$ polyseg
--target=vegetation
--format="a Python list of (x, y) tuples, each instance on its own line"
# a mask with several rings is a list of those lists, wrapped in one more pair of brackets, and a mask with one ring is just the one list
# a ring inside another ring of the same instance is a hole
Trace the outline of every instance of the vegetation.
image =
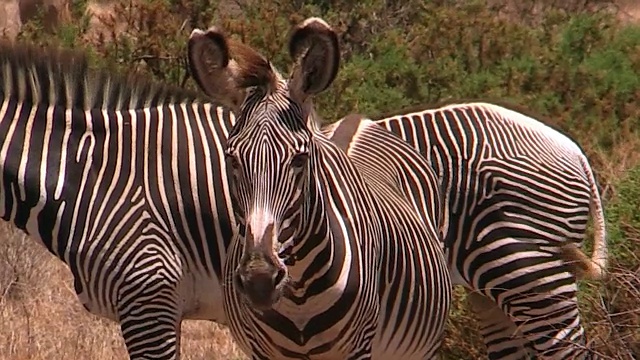
[[(291, 26), (308, 16), (322, 16), (340, 32), (344, 62), (335, 84), (317, 102), (325, 119), (336, 119), (352, 111), (373, 115), (400, 110), (406, 106), (464, 98), (497, 99), (527, 106), (547, 119), (547, 123), (571, 136), (583, 147), (596, 171), (606, 205), (611, 256), (609, 280), (581, 283), (581, 310), (593, 349), (610, 359), (640, 358), (640, 146), (640, 26), (620, 22), (615, 14), (615, 1), (591, 0), (555, 2), (546, 0), (511, 1), (333, 0), (291, 0), (216, 2), (205, 0), (116, 0), (112, 16), (104, 21), (103, 33), (96, 36), (96, 29), (84, 11), (87, 0), (73, 0), (74, 21), (51, 31), (35, 21), (27, 24), (20, 35), (20, 40), (69, 47), (81, 47), (94, 56), (96, 66), (115, 64), (124, 69), (135, 69), (165, 81), (181, 85), (185, 79), (184, 55), (187, 36), (194, 27), (204, 28), (215, 24), (267, 54), (282, 71), (289, 62), (284, 46)], [(5, 230), (6, 238), (0, 245), (0, 358), (41, 359), (61, 356), (72, 358), (106, 358), (125, 356), (115, 325), (88, 314), (76, 301), (66, 269), (37, 246), (12, 231)], [(481, 359), (484, 351), (472, 314), (466, 310), (462, 292), (451, 316), (444, 352), (446, 359)], [(224, 331), (213, 324), (186, 322), (182, 353), (188, 358), (241, 358)], [(184, 86), (194, 87), (192, 80)]]

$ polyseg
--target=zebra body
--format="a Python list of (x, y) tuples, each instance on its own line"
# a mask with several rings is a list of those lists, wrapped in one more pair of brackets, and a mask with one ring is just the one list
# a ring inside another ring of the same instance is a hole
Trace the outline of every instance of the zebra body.
[(80, 301), (90, 312), (119, 322), (131, 359), (176, 359), (179, 352), (180, 323), (183, 318), (206, 319), (225, 324), (220, 278), (227, 247), (235, 225), (227, 195), (223, 149), (234, 116), (212, 104), (199, 101), (184, 91), (117, 77), (88, 69), (85, 59), (73, 53), (7, 45), (0, 46), (0, 93), (2, 97), (0, 111), (0, 213), (3, 220), (10, 221), (46, 246), (48, 250), (69, 266)]
[[(604, 270), (607, 256), (604, 216), (596, 183), (587, 159), (579, 147), (567, 137), (534, 119), (504, 107), (485, 103), (467, 103), (402, 114), (379, 120), (378, 124), (399, 136), (422, 154), (435, 169), (442, 187), (447, 210), (443, 218), (444, 239), (448, 261), (454, 283), (465, 286), (474, 292), (469, 298), (481, 321), (483, 335), (491, 359), (526, 359), (528, 351), (533, 350), (541, 359), (570, 359), (591, 358), (585, 347), (584, 331), (578, 314), (576, 277), (599, 278)], [(576, 247), (583, 241), (590, 213), (594, 219), (594, 251), (591, 259), (586, 259)]]
[(436, 178), (426, 162), (405, 143), (388, 133), (388, 139), (422, 165), (425, 194), (425, 203), (406, 201), (406, 188), (397, 185), (403, 179), (390, 177), (382, 181), (374, 175), (379, 162), (399, 169), (393, 162), (368, 156), (362, 147), (347, 154), (339, 144), (366, 143), (348, 139), (364, 137), (382, 130), (372, 122), (355, 117), (344, 121), (344, 139), (326, 138), (317, 127), (311, 98), (330, 84), (336, 74), (339, 55), (336, 33), (324, 21), (312, 17), (294, 29), (289, 46), (293, 58), (298, 60), (290, 80), (283, 79), (267, 60), (248, 46), (230, 42), (216, 29), (194, 30), (189, 41), (189, 57), (193, 76), (208, 95), (234, 107), (239, 120), (230, 133), (226, 150), (232, 181), (231, 191), (240, 228), (239, 237), (232, 242), (225, 268), (224, 289), (225, 307), (231, 331), (242, 348), (255, 359), (433, 359), (440, 346), (451, 295), (451, 285), (438, 238), (439, 192)]
[(441, 238), (443, 216), (446, 212), (446, 207), (438, 178), (429, 163), (404, 141), (399, 141), (393, 133), (382, 128), (375, 122), (359, 114), (352, 114), (321, 129), (322, 133), (346, 153), (370, 186), (374, 188), (375, 194), (394, 193), (384, 197), (400, 195), (403, 202), (407, 200), (428, 227), (431, 233)]

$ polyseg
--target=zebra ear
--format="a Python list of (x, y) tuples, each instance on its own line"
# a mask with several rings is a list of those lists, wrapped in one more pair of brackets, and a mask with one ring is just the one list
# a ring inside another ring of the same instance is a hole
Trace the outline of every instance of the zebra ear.
[(212, 27), (205, 31), (194, 29), (189, 37), (188, 46), (188, 60), (190, 73), (202, 91), (216, 101), (220, 102), (224, 105), (230, 106), (234, 109), (238, 106), (241, 99), (239, 92), (232, 75), (228, 68), (231, 61), (229, 47), (226, 37), (219, 29)]
[(333, 81), (337, 74), (340, 62), (340, 51), (337, 33), (323, 20), (316, 17), (307, 19), (293, 29), (289, 42), (289, 52), (294, 61), (294, 66), (291, 77), (290, 84), (292, 95), (296, 95), (302, 102), (308, 96), (317, 94), (325, 90)]

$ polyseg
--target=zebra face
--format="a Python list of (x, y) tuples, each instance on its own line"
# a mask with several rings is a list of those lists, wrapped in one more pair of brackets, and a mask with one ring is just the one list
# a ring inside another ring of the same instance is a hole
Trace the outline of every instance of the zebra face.
[[(240, 225), (239, 241), (243, 241), (244, 251), (234, 277), (236, 287), (256, 308), (263, 309), (269, 308), (281, 297), (288, 278), (286, 260), (294, 240), (304, 226), (302, 219), (306, 213), (311, 183), (310, 160), (310, 145), (312, 141), (308, 132), (302, 131), (294, 136), (288, 131), (282, 131), (278, 122), (274, 122), (265, 109), (270, 109), (272, 105), (258, 105), (259, 111), (243, 113), (243, 116), (255, 116), (260, 119), (241, 119), (255, 124), (230, 135), (226, 155), (231, 196)], [(281, 113), (283, 109), (279, 108), (273, 113)]]
[(313, 95), (324, 91), (335, 78), (339, 65), (338, 35), (321, 19), (311, 17), (295, 28), (289, 40), (289, 53), (295, 61), (290, 78), (286, 81), (264, 56), (247, 46), (228, 39), (216, 27), (205, 31), (193, 30), (188, 45), (188, 56), (191, 73), (202, 90), (215, 100), (230, 107), (238, 118), (228, 137), (226, 153), (227, 170), (236, 218), (240, 224), (239, 237), (234, 241), (242, 245), (243, 252), (234, 276), (235, 287), (257, 308), (264, 310), (273, 306), (281, 296), (288, 279), (287, 258), (298, 242), (303, 242), (315, 231), (312, 218), (318, 214), (319, 193), (316, 167), (321, 163), (315, 150), (313, 134), (318, 133), (312, 102)]

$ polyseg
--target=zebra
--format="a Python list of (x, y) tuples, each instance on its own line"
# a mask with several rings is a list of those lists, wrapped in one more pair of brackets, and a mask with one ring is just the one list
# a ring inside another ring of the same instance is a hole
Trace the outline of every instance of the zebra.
[[(444, 105), (426, 110), (422, 107), (379, 117), (375, 123), (396, 134), (424, 156), (435, 169), (443, 191), (447, 211), (443, 219), (446, 254), (453, 282), (469, 289), (468, 299), (480, 322), (481, 331), (490, 359), (527, 359), (529, 351), (544, 359), (575, 359), (596, 358), (587, 349), (585, 336), (578, 312), (576, 278), (600, 279), (606, 274), (607, 252), (605, 220), (597, 184), (587, 158), (578, 145), (566, 136), (537, 120), (507, 107), (484, 102), (469, 102)], [(593, 218), (594, 241), (592, 258), (587, 258), (578, 248), (584, 238), (590, 213)]]
[(119, 322), (130, 359), (179, 359), (181, 319), (204, 319), (226, 324), (222, 303), (221, 276), (227, 249), (236, 225), (228, 195), (223, 148), (235, 118), (231, 113), (192, 92), (148, 81), (140, 77), (119, 75), (90, 69), (86, 57), (76, 52), (2, 43), (0, 51), (0, 218), (12, 223), (45, 246), (48, 251), (67, 264), (74, 278), (74, 287), (81, 302), (90, 313)]
[[(192, 31), (188, 43), (188, 56), (192, 75), (207, 95), (233, 109), (238, 118), (229, 135), (225, 152), (235, 213), (240, 230), (230, 247), (223, 280), (224, 306), (231, 332), (242, 349), (254, 359), (434, 359), (440, 346), (451, 297), (451, 283), (438, 236), (439, 211), (439, 191), (435, 175), (419, 153), (409, 153), (427, 174), (426, 198), (433, 215), (421, 217), (392, 176), (382, 178), (375, 172), (386, 165), (383, 159), (370, 158), (363, 147), (348, 156), (338, 143), (322, 136), (311, 98), (327, 88), (336, 76), (340, 59), (337, 33), (321, 18), (308, 18), (294, 28), (289, 41), (289, 53), (295, 61), (291, 77), (287, 80), (259, 53), (246, 45), (231, 41), (216, 27)], [(370, 121), (354, 116), (345, 121), (352, 137), (366, 136), (367, 129), (382, 130)], [(410, 146), (388, 133), (386, 147), (397, 146), (410, 152)], [(351, 143), (345, 131), (342, 144)]]
[[(3, 44), (0, 48), (0, 139), (0, 167), (2, 174), (0, 192), (0, 215), (38, 240), (69, 266), (81, 303), (92, 313), (120, 322), (130, 358), (179, 359), (180, 319), (206, 319), (225, 324), (220, 281), (228, 244), (236, 225), (229, 198), (223, 150), (227, 135), (236, 120), (231, 112), (187, 91), (103, 71), (91, 71), (82, 54)], [(442, 135), (451, 133), (425, 124), (429, 111), (420, 110), (412, 116), (393, 116), (380, 122), (431, 159), (451, 159), (439, 167), (440, 182), (446, 184), (445, 203), (474, 202), (484, 188), (475, 186), (460, 194), (456, 193), (458, 178), (449, 174), (464, 174), (466, 164), (456, 159), (458, 152), (441, 152), (451, 140)], [(520, 123), (538, 123), (517, 113), (498, 110), (500, 116), (492, 124), (494, 132), (514, 137)], [(505, 326), (502, 334), (488, 328), (490, 351), (507, 342), (516, 331)], [(574, 155), (574, 163), (568, 163), (564, 171), (586, 167), (574, 175), (591, 174), (586, 159)], [(563, 153), (554, 150), (556, 145), (538, 149), (537, 155), (558, 163)], [(596, 237), (596, 249), (601, 248), (599, 258), (607, 258), (603, 227)], [(474, 217), (461, 217), (459, 208), (450, 218), (457, 220), (459, 229), (477, 226), (466, 222)], [(159, 146), (157, 151), (143, 158), (134, 156), (138, 147)], [(550, 128), (539, 126), (532, 134), (541, 139), (555, 136)], [(603, 219), (596, 189), (591, 194), (596, 219)], [(463, 243), (464, 232), (451, 231), (448, 243)], [(450, 264), (465, 262), (465, 254), (449, 252)], [(156, 299), (147, 294), (156, 291), (163, 296), (162, 288), (176, 300)], [(584, 228), (579, 225), (570, 229), (575, 239), (584, 237)], [(570, 199), (561, 209), (581, 208), (581, 203)], [(147, 304), (148, 316), (130, 316)], [(503, 161), (513, 167), (519, 164), (517, 158), (502, 157)], [(145, 265), (154, 276), (145, 279), (140, 276)], [(516, 357), (493, 351), (492, 359)], [(405, 189), (415, 192), (414, 201), (421, 199), (419, 187)], [(486, 296), (476, 296), (482, 306), (491, 303)], [(536, 195), (527, 189), (521, 188), (523, 196)], [(150, 239), (165, 242), (157, 249)], [(587, 274), (599, 271), (586, 264)], [(153, 336), (140, 336), (141, 327)], [(332, 140), (347, 141), (340, 136), (332, 135)], [(476, 133), (468, 129), (466, 140)], [(570, 211), (564, 221), (573, 221)], [(492, 313), (503, 313), (495, 305)], [(485, 141), (485, 146), (496, 146), (491, 141)], [(352, 151), (358, 146), (345, 145)], [(187, 163), (178, 159), (192, 159)]]

